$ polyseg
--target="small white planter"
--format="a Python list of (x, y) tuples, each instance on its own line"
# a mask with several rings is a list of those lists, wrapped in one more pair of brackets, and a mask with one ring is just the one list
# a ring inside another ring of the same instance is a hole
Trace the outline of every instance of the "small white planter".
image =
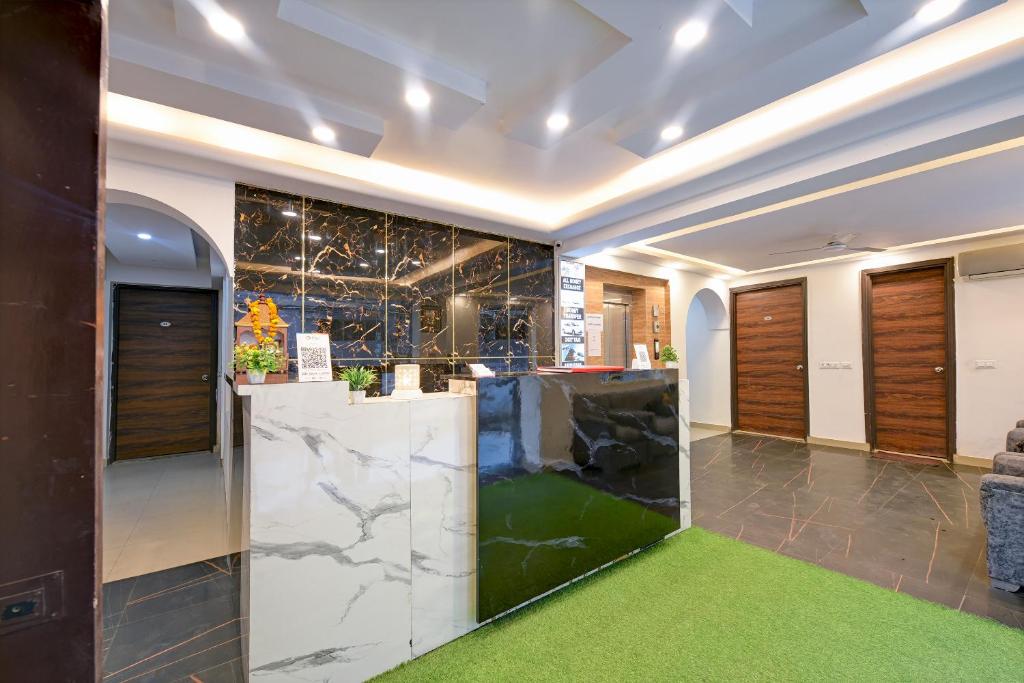
[(664, 364), (666, 368), (677, 368), (679, 367), (678, 362), (679, 361), (665, 361)]
[(350, 391), (349, 395), (351, 404), (360, 404), (364, 403), (366, 395), (366, 390), (360, 390), (358, 391)]
[(257, 370), (249, 369), (247, 372), (248, 382), (251, 384), (264, 384), (266, 376), (266, 371)]

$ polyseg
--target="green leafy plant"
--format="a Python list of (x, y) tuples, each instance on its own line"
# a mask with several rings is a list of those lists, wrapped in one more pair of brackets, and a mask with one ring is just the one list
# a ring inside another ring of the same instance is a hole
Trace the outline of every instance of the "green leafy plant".
[(364, 391), (377, 380), (377, 372), (371, 368), (357, 366), (342, 368), (336, 375), (337, 379), (349, 382), (350, 391)]
[(236, 370), (241, 370), (263, 372), (277, 372), (283, 365), (282, 354), (277, 344), (273, 342), (266, 342), (261, 345), (254, 344), (238, 345), (234, 346), (234, 361)]
[(678, 362), (678, 355), (675, 349), (671, 345), (667, 345), (662, 348), (660, 355), (660, 359), (667, 362)]

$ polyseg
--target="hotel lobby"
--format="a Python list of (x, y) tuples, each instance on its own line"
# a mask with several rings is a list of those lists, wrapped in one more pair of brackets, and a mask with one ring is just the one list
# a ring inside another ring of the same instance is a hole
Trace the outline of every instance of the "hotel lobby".
[(1024, 659), (1024, 0), (537, 0), (7, 0), (0, 11), (3, 246), (0, 447), (9, 494), (0, 498), (0, 681), (182, 682), (703, 680), (1021, 681)]

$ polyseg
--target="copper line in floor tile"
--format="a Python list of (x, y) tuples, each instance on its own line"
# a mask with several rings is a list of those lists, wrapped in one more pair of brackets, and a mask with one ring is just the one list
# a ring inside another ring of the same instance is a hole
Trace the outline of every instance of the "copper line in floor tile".
[(759, 448), (763, 446), (765, 442), (764, 439), (760, 439), (757, 444), (756, 444), (752, 450), (752, 452), (757, 452)]
[(823, 508), (830, 498), (828, 496), (811, 515), (805, 520), (796, 534), (791, 540), (795, 541), (806, 527), (821, 510)]
[(741, 523), (740, 529), (735, 538), (737, 540), (739, 540), (742, 534), (744, 529), (744, 525)]
[(969, 504), (966, 497), (966, 494), (962, 488), (961, 493), (963, 497), (965, 508), (965, 528), (970, 529), (969, 512)]
[(788, 481), (783, 486), (783, 488), (787, 488), (790, 483), (791, 483), (797, 478), (804, 474), (804, 473), (807, 469), (808, 468), (803, 468), (805, 469), (802, 469)]
[(748, 500), (765, 488), (768, 484), (764, 484), (759, 487), (753, 492), (736, 503), (717, 515), (720, 519), (724, 515)]
[(794, 522), (799, 522), (823, 527), (840, 529), (853, 532), (853, 528), (840, 525), (831, 524), (798, 517), (792, 518), (790, 516), (780, 515), (758, 511), (757, 512), (758, 516), (791, 520)]
[(885, 501), (878, 509), (884, 508), (898, 495), (911, 483), (918, 480), (918, 478), (923, 470), (919, 470), (902, 486)]
[(932, 500), (938, 509), (945, 518), (951, 525), (956, 526), (953, 521), (945, 511), (934, 496), (930, 491), (923, 481), (919, 481), (919, 482), (925, 491)]
[(899, 592), (903, 577), (903, 574), (900, 574), (897, 582), (894, 588), (895, 592)]
[(792, 513), (790, 519), (790, 527), (786, 537), (792, 541), (796, 523), (796, 510), (797, 504), (795, 494), (795, 492), (791, 492), (793, 500)]
[(889, 461), (886, 461), (870, 485), (858, 499), (857, 503), (860, 504), (865, 496), (869, 493), (884, 474), (889, 464)]
[(702, 469), (708, 469), (725, 451), (725, 445), (721, 445), (717, 450), (711, 460), (704, 465)]
[(236, 636), (225, 641), (218, 643), (198, 652), (193, 653), (181, 658), (159, 666), (155, 668), (135, 675), (128, 678), (124, 679), (124, 683), (128, 681), (136, 680), (144, 676), (147, 676), (167, 667), (187, 660), (191, 658), (205, 653), (227, 644), (241, 640), (241, 636)]
[[(972, 579), (975, 572), (978, 564), (985, 553), (986, 547), (983, 543), (976, 559), (972, 566), (971, 573), (971, 577)], [(961, 600), (957, 609), (961, 610), (968, 594), (970, 586), (970, 577), (969, 580), (962, 596)]]
[(208, 565), (213, 568), (217, 571), (223, 574), (230, 576), (231, 574), (230, 572), (220, 567), (213, 563), (208, 560), (203, 560), (203, 563)]
[(851, 549), (852, 545), (853, 534), (852, 532), (848, 534), (848, 540), (845, 555), (848, 559)]
[(936, 526), (933, 549), (929, 563), (927, 573), (925, 579), (925, 583), (929, 583), (930, 577), (937, 552), (939, 540), (940, 523), (936, 521)]
[(192, 587), (217, 578), (213, 573), (205, 576), (195, 578), (140, 597), (132, 600), (126, 603), (126, 607), (144, 602), (157, 597), (186, 588)]
[(108, 678), (128, 670), (161, 655), (183, 646), (203, 636), (241, 620), (236, 618), (215, 626), (192, 637), (168, 647), (130, 664), (116, 671), (104, 674), (104, 678)]
[(943, 462), (943, 465), (953, 473), (961, 483), (969, 489), (973, 491), (975, 488), (965, 480), (961, 477), (954, 467), (947, 462)]
[(812, 462), (808, 464), (807, 473), (807, 483), (810, 484), (812, 480), (813, 462)]

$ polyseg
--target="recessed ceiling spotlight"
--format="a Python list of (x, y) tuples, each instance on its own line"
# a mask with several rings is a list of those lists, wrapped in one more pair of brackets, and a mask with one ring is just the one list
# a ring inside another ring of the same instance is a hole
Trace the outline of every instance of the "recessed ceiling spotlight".
[(359, 265), (359, 267), (364, 268), (369, 268), (370, 266), (368, 263), (364, 262), (360, 262)]
[(310, 234), (306, 236), (309, 238), (307, 239), (314, 241), (319, 241), (323, 238), (320, 235)]
[(424, 89), (420, 87), (411, 87), (406, 90), (405, 96), (405, 100), (408, 105), (414, 109), (419, 110), (425, 109), (430, 105), (431, 97), (429, 93)]
[(962, 0), (931, 0), (920, 7), (916, 14), (916, 18), (925, 22), (933, 22), (947, 17), (957, 10), (962, 3)]
[(148, 240), (152, 239), (152, 235), (148, 233), (142, 232), (137, 234), (138, 239), (143, 240)]
[(282, 215), (289, 217), (296, 217), (298, 214), (294, 210), (289, 208), (290, 209), (283, 210), (281, 211)]
[(686, 48), (693, 48), (702, 42), (706, 37), (708, 30), (707, 24), (699, 20), (691, 20), (680, 27), (675, 34), (675, 43), (680, 46)]
[(222, 11), (214, 11), (208, 17), (208, 23), (211, 29), (220, 36), (232, 42), (237, 42), (241, 40), (245, 37), (245, 31), (244, 27), (240, 21), (234, 17)]
[(570, 120), (566, 114), (562, 113), (554, 113), (549, 116), (546, 122), (548, 129), (555, 132), (559, 132), (564, 130), (568, 127)]
[(680, 138), (683, 134), (683, 130), (681, 126), (673, 124), (668, 126), (661, 131), (660, 136), (663, 141), (672, 141)]
[(380, 254), (385, 254), (386, 252), (387, 251), (383, 248), (376, 248), (375, 251), (375, 253)]
[(302, 259), (302, 257), (298, 255), (297, 255), (293, 257), (295, 261), (301, 261)]
[(318, 125), (313, 127), (311, 133), (316, 140), (326, 143), (333, 143), (336, 139), (336, 134), (334, 130), (327, 126), (323, 125)]
[(410, 262), (411, 264), (415, 266), (419, 266), (421, 265), (421, 261), (416, 259), (412, 259)]

